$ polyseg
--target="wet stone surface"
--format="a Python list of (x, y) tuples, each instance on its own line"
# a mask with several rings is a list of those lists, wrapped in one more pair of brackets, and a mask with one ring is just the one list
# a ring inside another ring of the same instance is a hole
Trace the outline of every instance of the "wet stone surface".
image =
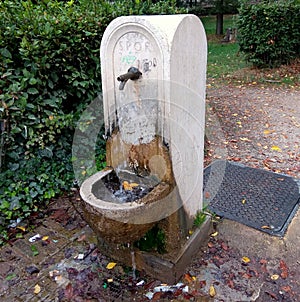
[(117, 176), (116, 171), (112, 171), (112, 172), (102, 179), (105, 187), (99, 185), (95, 191), (95, 195), (99, 198), (103, 199), (103, 196), (107, 197), (107, 193), (103, 194), (103, 190), (108, 189), (112, 195), (109, 201), (121, 203), (132, 202), (145, 196), (153, 190), (154, 186), (158, 183), (157, 180), (147, 177), (143, 177), (124, 171), (119, 172)]

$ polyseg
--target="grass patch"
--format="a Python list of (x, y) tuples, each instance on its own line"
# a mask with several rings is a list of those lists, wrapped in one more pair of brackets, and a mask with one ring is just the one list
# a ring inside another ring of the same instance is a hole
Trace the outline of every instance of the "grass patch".
[[(201, 20), (205, 29), (207, 35), (215, 35), (216, 31), (216, 16), (203, 16), (205, 17), (200, 17)], [(236, 15), (224, 15), (223, 26), (225, 32), (227, 28), (234, 28), (236, 27), (235, 23), (236, 25), (235, 19), (236, 21)]]
[[(243, 56), (239, 52), (239, 47), (236, 42), (222, 43), (223, 36), (219, 36), (215, 35), (216, 27), (216, 16), (206, 16), (200, 18), (204, 26), (206, 32), (208, 43), (208, 55), (207, 76), (210, 83), (213, 84), (215, 80), (218, 80), (226, 78), (231, 74), (238, 70), (246, 67), (247, 65), (245, 61)], [(235, 28), (235, 22), (236, 16), (232, 15), (225, 15), (224, 18), (224, 22), (223, 24), (225, 32), (227, 28)]]
[[(289, 65), (285, 65), (278, 68), (270, 69), (260, 69), (254, 68), (248, 63), (247, 63), (243, 54), (239, 52), (239, 46), (237, 42), (222, 43), (223, 36), (219, 36), (215, 35), (216, 27), (216, 16), (205, 16), (200, 18), (204, 26), (208, 42), (207, 76), (208, 84), (214, 86), (219, 84), (223, 85), (229, 83), (238, 85), (253, 82), (266, 85), (283, 85), (292, 87), (300, 85), (300, 59), (296, 60)], [(226, 15), (224, 18), (224, 32), (228, 28), (236, 28), (236, 15)]]
[(241, 69), (247, 67), (247, 65), (242, 55), (238, 52), (239, 48), (238, 43), (228, 43), (212, 42), (208, 42), (208, 49), (207, 76), (212, 83), (216, 80), (227, 78), (228, 76), (236, 71)]

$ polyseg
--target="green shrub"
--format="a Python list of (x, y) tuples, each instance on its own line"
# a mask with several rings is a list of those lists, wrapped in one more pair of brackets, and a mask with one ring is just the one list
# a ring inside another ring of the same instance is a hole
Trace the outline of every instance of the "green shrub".
[(240, 50), (245, 53), (247, 60), (258, 67), (276, 67), (291, 62), (294, 58), (299, 57), (300, 47), (300, 5), (293, 1), (275, 1), (277, 2), (262, 1), (264, 2), (253, 5), (245, 3), (240, 7), (238, 22), (238, 38)]
[[(73, 134), (76, 122), (84, 109), (101, 91), (100, 63), (99, 56), (100, 42), (104, 31), (111, 20), (121, 15), (142, 14), (176, 13), (175, 0), (153, 2), (149, 1), (116, 1), (112, 2), (99, 0), (63, 1), (48, 0), (40, 1), (17, 1), (1, 0), (0, 5), (0, 137), (0, 173), (0, 244), (6, 236), (6, 226), (14, 220), (28, 216), (31, 211), (36, 211), (50, 199), (65, 190), (69, 190), (74, 176), (71, 167), (71, 153)], [(99, 157), (103, 162), (104, 156), (104, 144), (100, 142)], [(96, 166), (103, 167), (102, 163), (98, 161)]]

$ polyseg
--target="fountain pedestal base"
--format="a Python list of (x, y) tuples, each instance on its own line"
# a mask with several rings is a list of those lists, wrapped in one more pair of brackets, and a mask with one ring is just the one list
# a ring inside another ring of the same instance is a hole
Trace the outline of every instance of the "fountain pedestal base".
[[(179, 281), (186, 268), (191, 262), (193, 258), (200, 249), (207, 241), (212, 229), (212, 225), (210, 217), (207, 217), (204, 223), (193, 232), (193, 233), (186, 241), (183, 245), (165, 254), (161, 254), (149, 252), (141, 251), (137, 249), (134, 249), (136, 269), (141, 271), (144, 270), (146, 274), (159, 280), (164, 283), (173, 284)], [(104, 240), (98, 237), (98, 243), (100, 251), (107, 256), (127, 266), (132, 267), (132, 248), (127, 246), (104, 241)]]

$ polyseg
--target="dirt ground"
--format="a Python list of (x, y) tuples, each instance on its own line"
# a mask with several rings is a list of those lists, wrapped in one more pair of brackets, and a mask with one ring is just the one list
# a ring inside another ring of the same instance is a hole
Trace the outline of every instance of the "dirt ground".
[[(286, 174), (296, 178), (300, 179), (300, 97), (298, 88), (287, 88), (275, 86), (265, 86), (254, 84), (237, 86), (230, 86), (208, 89), (207, 114), (207, 136), (209, 143), (209, 154), (207, 161), (218, 159), (225, 159), (241, 163), (251, 167), (264, 169)], [(290, 225), (286, 234), (283, 238), (274, 237), (229, 220), (224, 220), (217, 224), (218, 235), (210, 238), (207, 247), (202, 250), (194, 260), (191, 269), (196, 267), (195, 271), (191, 270), (191, 275), (197, 275), (197, 279), (207, 280), (204, 287), (209, 292), (207, 283), (214, 284), (216, 292), (213, 301), (300, 301), (300, 236), (299, 232), (300, 224), (300, 215), (298, 211)], [(243, 259), (251, 260), (244, 264)]]

